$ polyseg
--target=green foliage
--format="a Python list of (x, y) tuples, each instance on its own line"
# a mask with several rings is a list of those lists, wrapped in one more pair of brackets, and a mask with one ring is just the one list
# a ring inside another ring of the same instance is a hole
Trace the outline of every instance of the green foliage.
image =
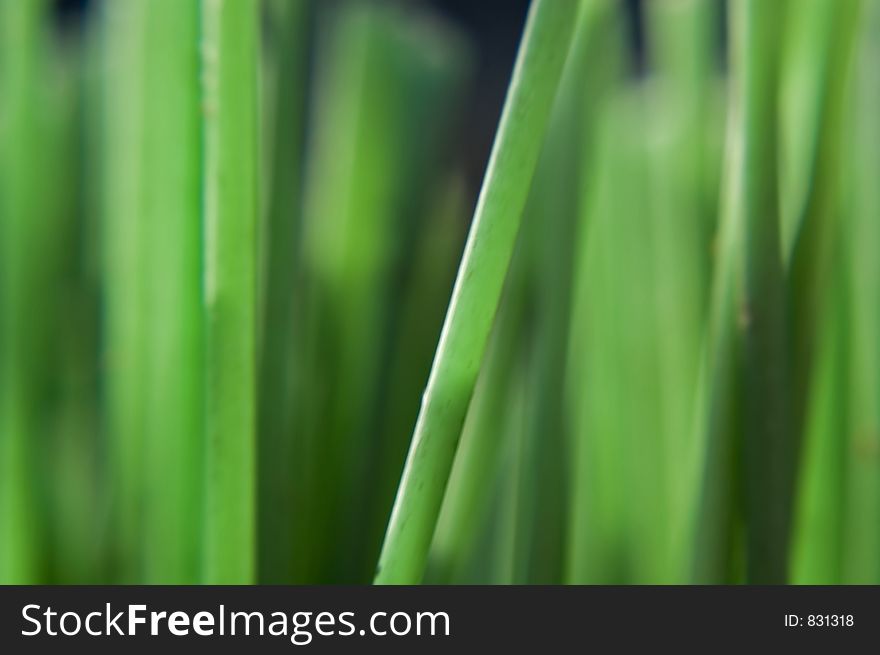
[(78, 17), (61, 22), (47, 0), (0, 1), (0, 582), (167, 583), (877, 583), (880, 579), (880, 390), (878, 228), (880, 7), (857, 0), (659, 0), (641, 3), (642, 44), (634, 49), (628, 16), (614, 0), (533, 0), (515, 56), (498, 64), (494, 46), (421, 3), (293, 0), (96, 0)]

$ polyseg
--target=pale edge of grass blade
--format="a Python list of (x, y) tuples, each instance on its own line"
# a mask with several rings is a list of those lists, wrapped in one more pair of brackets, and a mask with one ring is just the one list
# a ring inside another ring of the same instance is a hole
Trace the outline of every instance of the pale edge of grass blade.
[(460, 432), (482, 359), (515, 241), (530, 182), (572, 36), (579, 3), (538, 0), (531, 6), (522, 42), (471, 229), (437, 351), (374, 580), (378, 583), (417, 583), (423, 575), (427, 554), (455, 453)]
[(206, 338), (207, 411), (205, 535), (203, 557), (205, 583), (247, 584), (254, 581), (256, 570), (255, 396), (256, 392), (256, 278), (258, 123), (258, 62), (259, 2), (206, 0), (202, 4), (202, 77), (204, 124), (204, 214)]

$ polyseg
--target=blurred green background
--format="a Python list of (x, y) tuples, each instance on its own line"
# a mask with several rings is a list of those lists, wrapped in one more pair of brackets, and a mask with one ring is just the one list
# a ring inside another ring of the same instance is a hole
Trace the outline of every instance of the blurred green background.
[[(0, 583), (193, 583), (213, 580), (206, 562), (217, 550), (247, 563), (238, 582), (314, 584), (371, 582), (529, 7), (523, 2), (300, 0), (0, 0)], [(880, 583), (880, 0), (764, 0), (781, 8), (762, 22), (747, 15), (753, 0), (584, 0), (511, 262), (431, 546), (425, 583)], [(206, 308), (217, 266), (234, 280), (235, 262), (211, 259), (213, 229), (205, 218), (250, 183), (254, 179), (252, 230), (240, 246), (253, 270), (253, 303), (229, 310), (249, 323), (254, 342), (217, 394), (215, 366), (237, 335), (211, 336), (216, 315)], [(233, 72), (220, 100), (243, 99), (242, 145), (255, 161), (212, 170), (212, 58), (219, 56), (205, 40), (205, 15), (223, 5), (241, 5), (255, 20), (222, 33), (219, 46), (241, 45), (253, 27), (254, 66)], [(243, 495), (226, 488), (241, 507), (212, 506), (214, 429), (227, 416), (245, 416)], [(210, 516), (224, 517), (235, 540), (218, 544)]]

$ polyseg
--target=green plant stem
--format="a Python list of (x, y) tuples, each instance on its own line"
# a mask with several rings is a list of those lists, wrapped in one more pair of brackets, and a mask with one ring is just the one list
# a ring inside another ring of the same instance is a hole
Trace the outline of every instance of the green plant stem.
[[(453, 286), (458, 260), (466, 235), (465, 221), (470, 210), (465, 194), (462, 176), (457, 172), (441, 182), (431, 195), (430, 211), (413, 246), (413, 259), (397, 322), (397, 340), (389, 367), (387, 403), (383, 433), (389, 435), (387, 451), (379, 464), (379, 510), (373, 524), (376, 548), (372, 558), (375, 562), (393, 502), (398, 481), (396, 477), (403, 464), (412, 430), (417, 418), (419, 400), (430, 370), (433, 353), (443, 322), (446, 303)], [(445, 571), (434, 577), (446, 579)], [(438, 533), (442, 530), (438, 519)]]
[(144, 239), (141, 274), (146, 286), (146, 306), (142, 318), (147, 324), (146, 384), (145, 447), (145, 496), (144, 573), (146, 582), (192, 584), (198, 581), (201, 532), (198, 517), (202, 502), (203, 483), (204, 385), (204, 325), (202, 309), (201, 196), (200, 173), (199, 14), (196, 4), (174, 0), (149, 0), (143, 22), (145, 57), (144, 83), (142, 199), (143, 230), (135, 237)]
[(52, 251), (45, 250), (48, 225), (44, 202), (45, 190), (40, 187), (41, 167), (52, 164), (44, 160), (42, 136), (44, 98), (42, 94), (45, 71), (43, 65), (44, 31), (48, 3), (33, 0), (0, 3), (0, 185), (0, 312), (0, 584), (32, 584), (40, 580), (40, 550), (41, 514), (38, 510), (36, 482), (36, 455), (42, 436), (38, 429), (38, 397), (42, 343), (40, 337), (46, 318), (42, 301), (47, 295), (42, 283), (45, 273), (52, 267)]
[(207, 360), (206, 527), (204, 553), (204, 580), (209, 583), (248, 584), (255, 579), (255, 449), (256, 301), (257, 164), (257, 88), (259, 4), (253, 0), (205, 0), (202, 4), (202, 57), (204, 130), (205, 302), (207, 314)]
[(458, 452), (455, 459), (431, 546), (429, 574), (432, 581), (456, 584), (471, 581), (478, 562), (480, 540), (485, 538), (493, 504), (493, 492), (498, 486), (499, 470), (504, 462), (502, 444), (506, 430), (514, 422), (507, 418), (506, 408), (514, 386), (512, 382), (521, 346), (524, 319), (526, 276), (525, 256), (521, 240), (513, 255), (497, 315), (487, 347), (484, 364), (481, 368), (463, 427)]
[(146, 472), (143, 462), (146, 407), (143, 390), (146, 356), (145, 268), (146, 264), (142, 194), (142, 175), (145, 134), (142, 114), (144, 86), (142, 76), (130, 72), (144, 70), (145, 1), (103, 3), (100, 30), (102, 63), (101, 112), (105, 118), (101, 125), (101, 180), (102, 288), (105, 310), (104, 322), (105, 360), (103, 383), (106, 389), (103, 419), (108, 445), (112, 580), (122, 583), (140, 582), (143, 555), (141, 520), (144, 476)]
[(467, 408), (474, 387), (513, 248), (529, 186), (572, 35), (579, 3), (536, 0), (531, 8), (495, 142), (419, 416), (376, 573), (376, 583), (417, 583), (423, 574), (428, 551)]

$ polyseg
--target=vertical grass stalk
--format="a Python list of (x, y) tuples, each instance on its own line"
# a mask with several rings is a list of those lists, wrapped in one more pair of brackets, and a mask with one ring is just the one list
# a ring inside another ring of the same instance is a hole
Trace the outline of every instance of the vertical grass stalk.
[(39, 337), (45, 327), (41, 301), (47, 291), (40, 286), (46, 272), (53, 265), (51, 252), (44, 249), (48, 225), (45, 207), (45, 190), (40, 187), (41, 169), (51, 163), (43, 160), (42, 131), (44, 127), (45, 35), (48, 3), (38, 0), (0, 3), (0, 185), (0, 312), (0, 584), (32, 584), (40, 581), (40, 546), (41, 514), (38, 510), (36, 454), (44, 437), (38, 428), (39, 409), (37, 405), (42, 344)]
[(756, 583), (782, 583), (786, 579), (795, 464), (789, 412), (784, 284), (780, 240), (777, 140), (779, 78), (785, 2), (766, 3), (761, 0), (746, 0), (731, 5), (733, 52), (733, 109), (739, 121), (739, 190), (741, 194), (740, 216), (743, 232), (744, 281), (739, 304), (739, 327), (742, 333), (745, 383), (743, 457), (743, 484), (747, 533), (747, 580)]
[[(155, 583), (194, 583), (198, 581), (201, 531), (197, 519), (202, 503), (202, 458), (204, 423), (203, 335), (200, 171), (199, 14), (196, 4), (171, 0), (151, 0), (145, 5), (143, 46), (150, 54), (144, 58), (142, 208), (142, 229), (135, 238), (143, 239), (142, 280), (146, 288), (144, 315), (146, 330), (145, 446), (145, 580)], [(126, 221), (131, 217), (119, 216), (115, 220)]]
[(880, 258), (876, 257), (876, 244), (880, 243), (880, 186), (875, 181), (880, 166), (880, 129), (876, 117), (880, 112), (880, 78), (876, 64), (880, 56), (880, 2), (864, 3), (863, 20), (857, 34), (859, 42), (852, 93), (854, 100), (851, 111), (844, 113), (842, 125), (854, 125), (839, 134), (847, 140), (848, 166), (841, 175), (840, 200), (850, 219), (844, 224), (841, 266), (846, 270), (846, 286), (849, 302), (848, 394), (846, 399), (849, 419), (849, 437), (845, 446), (844, 476), (846, 481), (845, 495), (842, 582), (854, 584), (880, 584), (880, 521), (875, 520), (880, 514), (880, 402), (880, 339), (880, 295), (876, 283), (880, 278)]
[(417, 583), (423, 575), (427, 554), (457, 446), (459, 435), (483, 356), (513, 248), (527, 194), (576, 21), (579, 3), (536, 0), (530, 10), (511, 83), (435, 358), (376, 573), (376, 583)]
[(108, 490), (111, 519), (110, 536), (111, 579), (125, 584), (141, 581), (143, 528), (141, 520), (143, 509), (145, 399), (143, 385), (146, 358), (145, 249), (142, 191), (143, 150), (146, 137), (143, 120), (143, 77), (130, 72), (144, 70), (145, 1), (107, 2), (102, 7), (100, 30), (102, 67), (101, 83), (101, 198), (102, 296), (105, 309), (103, 324), (105, 363), (102, 383), (106, 389), (103, 413), (103, 426), (108, 445)]
[(256, 277), (257, 183), (257, 91), (259, 3), (254, 0), (205, 0), (202, 4), (202, 57), (204, 132), (205, 303), (207, 314), (207, 362), (206, 525), (204, 555), (204, 581), (211, 583), (242, 584), (252, 583), (255, 573), (255, 499)]

